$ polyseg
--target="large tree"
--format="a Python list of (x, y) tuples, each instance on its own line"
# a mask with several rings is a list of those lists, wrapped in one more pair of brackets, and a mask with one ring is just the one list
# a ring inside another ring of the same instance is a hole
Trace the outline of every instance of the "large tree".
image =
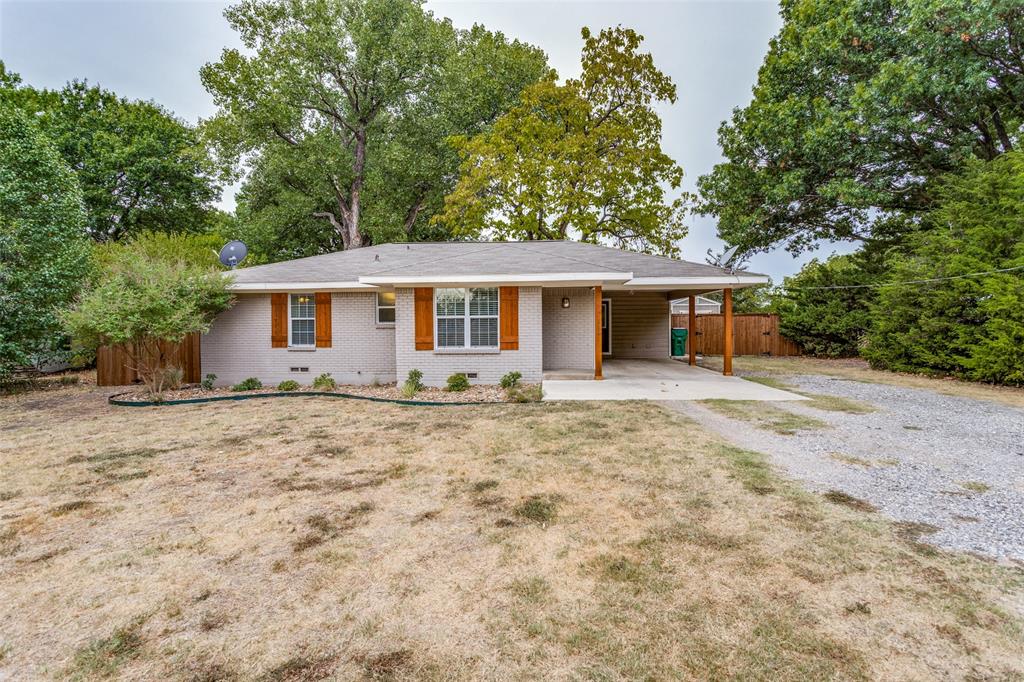
[(991, 159), (1019, 146), (1024, 119), (1024, 3), (1012, 0), (782, 0), (783, 27), (770, 46), (748, 106), (736, 110), (718, 134), (726, 161), (700, 180), (700, 212), (717, 215), (721, 237), (748, 250), (766, 250), (781, 243), (796, 254), (822, 240), (897, 242), (916, 229), (923, 214), (935, 203), (934, 181), (974, 158)]
[[(275, 257), (289, 257), (310, 249), (356, 248), (370, 243), (415, 238), (430, 229), (426, 222), (452, 184), (459, 159), (445, 140), (454, 135), (472, 135), (485, 128), (514, 102), (522, 88), (542, 77), (546, 60), (540, 50), (482, 29), (458, 30), (424, 10), (419, 0), (245, 0), (226, 11), (227, 20), (238, 31), (249, 54), (226, 49), (219, 62), (205, 65), (200, 76), (221, 110), (205, 127), (226, 162), (248, 161), (251, 172), (241, 195), (245, 229), (284, 238)], [(317, 221), (333, 230), (333, 236), (317, 226)]]
[(524, 92), (517, 106), (501, 117), (491, 129), (476, 136), (455, 140), (463, 157), (460, 180), (434, 222), (450, 227), (457, 236), (476, 236), (488, 232), (501, 238), (606, 240), (626, 248), (670, 254), (676, 252), (675, 242), (686, 234), (682, 222), (684, 197), (671, 195), (667, 190), (678, 190), (683, 170), (661, 150), (661, 120), (653, 105), (676, 100), (676, 89), (670, 78), (657, 69), (650, 54), (638, 51), (643, 37), (622, 27), (593, 33), (583, 28), (582, 76), (559, 85), (554, 74)]
[(1024, 152), (1014, 151), (989, 162), (972, 162), (964, 173), (950, 177), (937, 188), (937, 206), (925, 219), (928, 228), (911, 237), (906, 252), (892, 256), (889, 274), (879, 292), (864, 354), (875, 366), (900, 371), (932, 372), (961, 375), (975, 380), (1024, 385)]
[(71, 171), (54, 148), (25, 114), (7, 102), (0, 101), (0, 380), (16, 366), (31, 364), (59, 351), (62, 332), (58, 315), (59, 309), (69, 304), (84, 282), (89, 269), (89, 254), (81, 192)]
[(83, 192), (89, 232), (96, 241), (117, 240), (142, 231), (206, 231), (214, 219), (212, 204), (220, 195), (212, 159), (194, 129), (157, 104), (143, 101), (129, 101), (99, 87), (76, 81), (59, 90), (39, 90), (21, 84), (17, 76), (5, 73), (0, 80), (0, 95), (15, 103), (32, 116), (76, 175)]

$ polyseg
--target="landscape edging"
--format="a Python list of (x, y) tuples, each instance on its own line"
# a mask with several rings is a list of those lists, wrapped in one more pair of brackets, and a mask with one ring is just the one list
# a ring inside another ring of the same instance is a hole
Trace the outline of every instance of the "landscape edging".
[(115, 406), (140, 407), (194, 404), (224, 401), (233, 401), (271, 397), (287, 397), (322, 396), (370, 401), (397, 404), (407, 406), (454, 406), (507, 404), (507, 401), (469, 402), (422, 401), (399, 399), (391, 399), (334, 392), (314, 391), (295, 391), (293, 392), (273, 392), (253, 394), (245, 394), (159, 401), (142, 401), (122, 400), (118, 397), (131, 394), (131, 392), (118, 393), (108, 397), (108, 403)]

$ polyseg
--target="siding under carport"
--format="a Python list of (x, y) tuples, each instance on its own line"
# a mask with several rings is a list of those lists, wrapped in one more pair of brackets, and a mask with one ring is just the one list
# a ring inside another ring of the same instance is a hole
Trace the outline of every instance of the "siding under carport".
[(611, 300), (611, 344), (611, 358), (666, 358), (670, 356), (670, 303), (665, 292), (617, 291), (605, 291), (603, 297)]

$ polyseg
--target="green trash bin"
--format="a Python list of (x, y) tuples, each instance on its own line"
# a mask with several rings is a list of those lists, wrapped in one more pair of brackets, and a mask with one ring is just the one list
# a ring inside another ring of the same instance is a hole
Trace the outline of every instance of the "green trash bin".
[(679, 357), (686, 355), (686, 346), (688, 331), (687, 329), (673, 328), (672, 331), (671, 343), (672, 349), (672, 356)]

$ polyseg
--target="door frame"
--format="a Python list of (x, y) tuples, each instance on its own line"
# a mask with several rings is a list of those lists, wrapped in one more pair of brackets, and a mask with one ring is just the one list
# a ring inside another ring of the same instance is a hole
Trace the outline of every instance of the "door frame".
[[(607, 327), (608, 350), (605, 350), (602, 342), (602, 356), (610, 356), (612, 353), (612, 299), (603, 297), (601, 300), (602, 302), (602, 330)], [(604, 314), (604, 303), (607, 303), (607, 315)]]

